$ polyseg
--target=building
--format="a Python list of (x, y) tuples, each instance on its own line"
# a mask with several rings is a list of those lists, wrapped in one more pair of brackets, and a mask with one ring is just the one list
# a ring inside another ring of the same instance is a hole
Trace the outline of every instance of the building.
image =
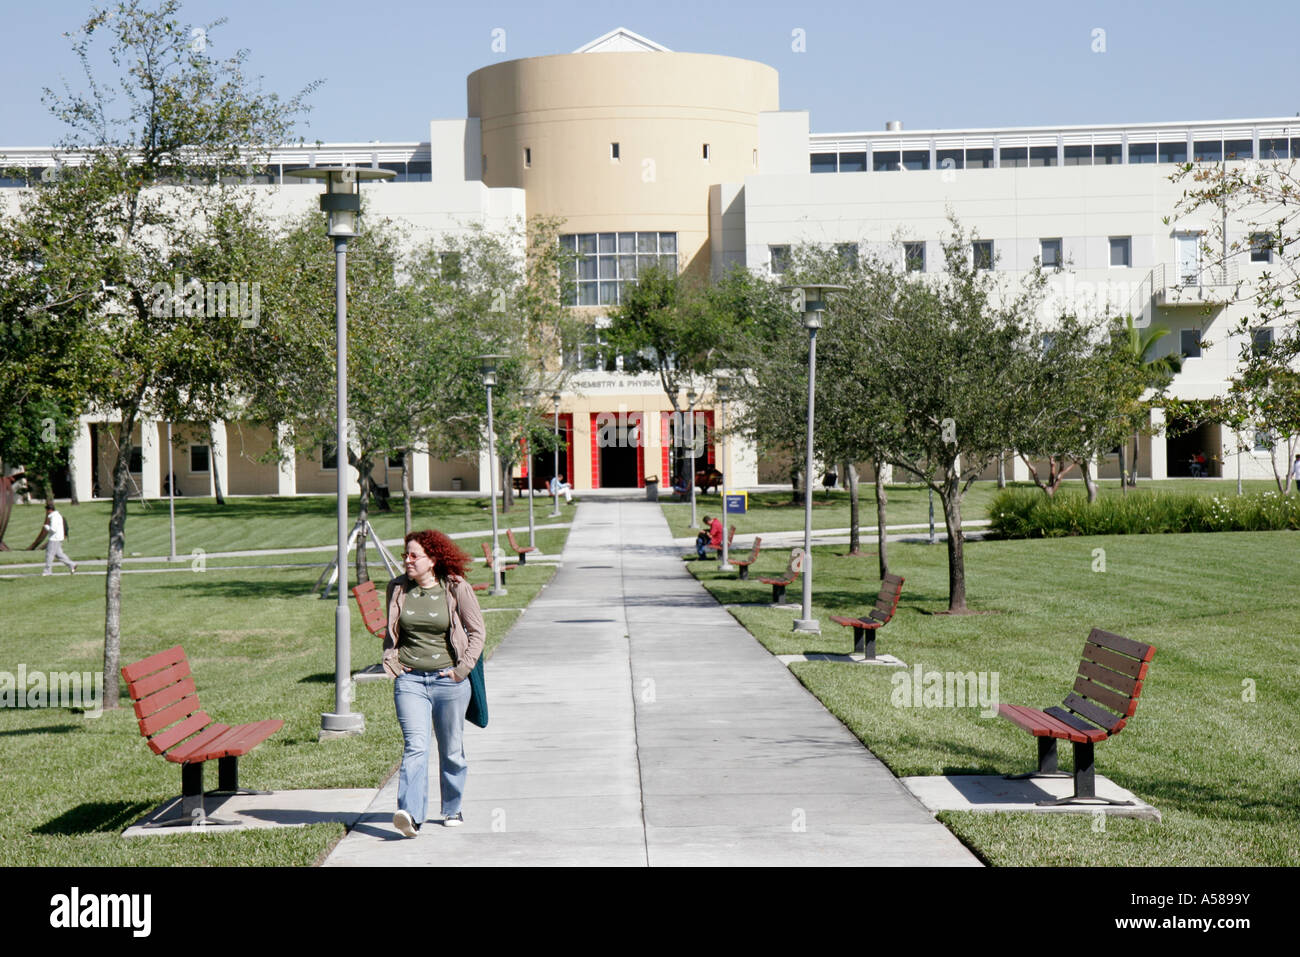
[[(1188, 356), (1171, 390), (1182, 399), (1220, 395), (1242, 345), (1232, 334), (1243, 307), (1230, 301), (1235, 283), (1268, 268), (1267, 250), (1251, 250), (1225, 269), (1207, 270), (1200, 260), (1201, 238), (1212, 224), (1199, 219), (1166, 222), (1184, 188), (1169, 181), (1174, 165), (1188, 161), (1243, 162), (1300, 157), (1300, 120), (1289, 118), (1124, 125), (912, 131), (895, 122), (873, 132), (812, 133), (809, 112), (780, 110), (777, 72), (759, 62), (671, 50), (619, 28), (569, 54), (504, 61), (477, 70), (467, 78), (467, 117), (432, 121), (427, 142), (326, 145), (276, 150), (257, 187), (284, 213), (308, 207), (319, 187), (289, 185), (285, 171), (315, 164), (351, 163), (393, 170), (397, 178), (367, 192), (374, 212), (407, 221), (419, 234), (440, 235), (479, 223), (493, 229), (535, 213), (564, 218), (563, 241), (577, 253), (576, 309), (591, 320), (590, 336), (567, 360), (577, 369), (558, 411), (568, 450), (559, 467), (578, 489), (642, 486), (648, 477), (668, 477), (670, 448), (685, 437), (656, 378), (626, 375), (600, 338), (605, 316), (637, 269), (658, 262), (704, 278), (736, 264), (779, 274), (790, 246), (802, 242), (835, 244), (847, 254), (883, 253), (923, 272), (938, 269), (949, 211), (981, 238), (981, 261), (1012, 277), (1030, 268), (1035, 257), (1060, 268), (1051, 285), (1059, 298), (1170, 330), (1160, 348)], [(180, 423), (176, 482), (185, 494), (208, 494), (215, 476), (229, 494), (288, 494), (333, 491), (333, 461), (301, 459), (280, 468), (255, 462), (277, 436), (237, 423)], [(1236, 436), (1205, 424), (1188, 436), (1143, 438), (1139, 474), (1153, 478), (1186, 474), (1197, 450), (1213, 456), (1212, 475), (1235, 475)], [(700, 459), (721, 467), (731, 488), (784, 479), (743, 442), (732, 442), (726, 458), (713, 441), (714, 401), (706, 386), (697, 419), (705, 439)], [(80, 497), (108, 490), (102, 420), (88, 416), (70, 457)], [(486, 453), (474, 461), (437, 462), (417, 456), (412, 478), (415, 491), (487, 487)], [(160, 495), (167, 470), (159, 423), (145, 422), (133, 474), (144, 496)], [(0, 150), (7, 162), (29, 170), (0, 184), (21, 187), (55, 164), (50, 150)], [(1268, 446), (1251, 435), (1254, 450), (1237, 457), (1244, 477), (1272, 477)], [(549, 455), (522, 466), (549, 478)], [(1098, 472), (1117, 475), (1113, 455)], [(1015, 459), (1012, 475), (1027, 478), (1024, 464)]]

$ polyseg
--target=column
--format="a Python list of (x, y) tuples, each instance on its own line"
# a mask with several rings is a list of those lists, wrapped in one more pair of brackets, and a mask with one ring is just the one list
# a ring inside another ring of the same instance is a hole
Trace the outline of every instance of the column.
[(428, 453), (421, 451), (411, 452), (410, 483), (412, 492), (426, 492), (431, 490), (431, 481), (430, 458)]
[(230, 495), (229, 474), (227, 452), (227, 440), (226, 425), (224, 421), (214, 421), (209, 424), (211, 439), (209, 470), (211, 489), (211, 494), (215, 495), (215, 480), (219, 479), (223, 495)]
[(1165, 420), (1165, 410), (1161, 408), (1153, 408), (1150, 413), (1153, 430), (1150, 445), (1150, 467), (1152, 480), (1167, 479), (1167, 450), (1166, 441), (1163, 435)]
[(88, 420), (83, 416), (78, 422), (77, 431), (70, 450), (69, 465), (72, 483), (79, 501), (86, 502), (91, 500), (93, 492), (93, 482), (95, 463), (94, 451), (92, 447)]
[(1012, 463), (1010, 480), (1017, 482), (1026, 482), (1030, 481), (1030, 475), (1028, 467), (1022, 458), (1016, 453), (1012, 459)]
[(142, 473), (141, 478), (141, 494), (146, 499), (161, 499), (161, 462), (157, 419), (142, 419), (140, 420)]

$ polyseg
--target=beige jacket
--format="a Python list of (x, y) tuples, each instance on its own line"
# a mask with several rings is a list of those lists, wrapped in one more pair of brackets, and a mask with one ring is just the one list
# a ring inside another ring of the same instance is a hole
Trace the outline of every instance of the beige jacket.
[[(443, 582), (447, 596), (451, 623), (450, 636), (451, 649), (456, 662), (453, 670), (457, 681), (464, 680), (473, 669), (484, 648), (486, 634), (483, 616), (471, 585), (465, 578), (453, 575)], [(407, 591), (413, 582), (404, 574), (391, 580), (387, 587), (387, 628), (383, 647), (385, 652), (398, 646), (398, 626)]]

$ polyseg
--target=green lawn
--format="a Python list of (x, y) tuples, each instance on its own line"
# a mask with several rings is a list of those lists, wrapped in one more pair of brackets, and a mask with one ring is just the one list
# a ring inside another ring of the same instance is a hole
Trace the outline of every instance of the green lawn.
[[(943, 814), (943, 821), (987, 861), (999, 865), (1295, 865), (1300, 859), (1300, 717), (1300, 656), (1295, 633), (1300, 617), (1300, 538), (1292, 531), (966, 543), (969, 606), (992, 613), (957, 617), (931, 614), (947, 605), (946, 548), (892, 543), (890, 569), (907, 577), (897, 615), (880, 633), (878, 649), (926, 670), (998, 672), (1000, 701), (1042, 707), (1060, 703), (1071, 684), (1088, 630), (1094, 625), (1158, 647), (1135, 717), (1119, 735), (1097, 747), (1097, 770), (1162, 810), (1162, 824), (1112, 818), (1096, 833), (1090, 815)], [(1004, 773), (1031, 770), (1036, 750), (1031, 736), (1002, 719), (981, 717), (978, 709), (893, 708), (891, 669), (809, 661), (792, 669), (802, 682), (899, 776), (950, 773)], [(795, 610), (756, 606), (731, 608), (734, 616), (774, 653), (852, 650), (852, 632), (829, 621), (829, 614), (864, 613), (879, 586), (875, 556), (847, 557), (842, 546), (814, 549), (814, 615), (823, 624), (820, 638), (791, 634)], [(719, 574), (713, 561), (687, 564), (724, 603), (770, 602), (771, 587)], [(788, 551), (763, 553), (752, 577), (783, 567)], [(1071, 764), (1069, 745), (1061, 747), (1063, 767)], [(1242, 700), (1253, 681), (1254, 701)]]
[[(334, 603), (309, 594), (318, 568), (225, 570), (210, 562), (203, 573), (188, 570), (163, 574), (128, 574), (123, 576), (122, 663), (128, 663), (180, 642), (188, 652), (204, 708), (227, 724), (278, 716), (286, 726), (241, 761), (241, 784), (263, 788), (376, 788), (399, 761), (402, 743), (388, 683), (358, 684), (354, 708), (367, 717), (364, 736), (317, 742), (321, 713), (333, 710)], [(0, 708), (0, 772), (7, 798), (0, 806), (0, 865), (310, 865), (344, 832), (342, 824), (317, 824), (303, 829), (122, 839), (119, 831), (140, 815), (180, 791), (179, 767), (149, 753), (128, 706), (91, 719), (73, 710)], [(0, 579), (0, 670), (16, 674), (21, 663), (29, 671), (99, 671), (102, 667), (105, 586), (101, 575)], [(211, 519), (198, 506), (191, 514), (192, 522), (228, 547), (253, 538), (264, 548), (278, 543), (261, 525), (263, 504), (282, 528), (297, 528), (287, 502), (239, 500), (235, 510)], [(487, 613), (488, 649), (494, 649), (515, 619), (523, 608), (553, 575), (554, 566), (531, 564), (509, 573), (507, 596), (477, 596)], [(364, 629), (352, 604), (353, 669), (379, 661), (379, 644)], [(454, 529), (463, 501), (445, 499), (422, 502), (423, 524)], [(301, 499), (307, 527), (328, 525), (333, 516), (319, 516), (316, 500)], [(561, 551), (565, 530), (538, 534), (548, 553)], [(470, 579), (488, 580), (480, 563)], [(439, 504), (454, 514), (438, 515)], [(466, 511), (460, 527), (471, 525)], [(313, 541), (304, 534), (294, 544)]]
[[(197, 547), (208, 553), (254, 549), (333, 546), (336, 534), (336, 502), (332, 496), (304, 496), (288, 498), (228, 498), (224, 507), (217, 507), (213, 499), (186, 498), (176, 499), (177, 555), (188, 558)], [(415, 498), (412, 502), (413, 528), (432, 527), (448, 533), (491, 528), (486, 496), (479, 498)], [(68, 519), (71, 533), (64, 551), (75, 561), (106, 558), (110, 502), (98, 500), (71, 506), (61, 502), (59, 511)], [(166, 500), (144, 504), (135, 499), (129, 503), (125, 534), (127, 556), (166, 556), (169, 552), (169, 514)], [(43, 504), (14, 505), (5, 539), (12, 552), (0, 552), (0, 565), (44, 561), (43, 549), (26, 551), (45, 521)], [(401, 539), (405, 527), (400, 497), (393, 497), (391, 513), (370, 512), (370, 523), (383, 539)], [(521, 545), (527, 545), (528, 499), (516, 499), (509, 513), (501, 516), (502, 546), (507, 547), (504, 531), (507, 526), (514, 528)], [(535, 525), (571, 522), (576, 504), (561, 504), (562, 518), (550, 519), (551, 499), (537, 498), (534, 508)], [(467, 550), (480, 557), (477, 540), (463, 542)], [(350, 503), (350, 522), (355, 520), (359, 501), (354, 497)], [(301, 557), (287, 560), (310, 561), (315, 558)]]
[[(801, 530), (804, 526), (803, 504), (792, 504), (790, 491), (782, 491), (750, 493), (747, 514), (729, 516), (729, 523), (737, 526), (737, 535), (743, 537), (764, 531)], [(929, 497), (925, 486), (914, 484), (888, 486), (888, 525), (927, 523), (929, 519)], [(813, 528), (849, 528), (849, 497), (842, 489), (829, 492), (819, 489), (814, 493)], [(1156, 482), (1139, 480), (1139, 489), (1167, 489), (1209, 495), (1235, 495), (1235, 481), (1171, 479)], [(998, 491), (995, 481), (974, 483), (963, 500), (963, 521), (989, 519), (989, 506)], [(688, 537), (694, 534), (689, 527), (691, 505), (675, 503), (670, 495), (661, 496), (662, 507), (674, 537)], [(860, 523), (864, 529), (876, 525), (876, 505), (873, 485), (863, 483), (860, 488)], [(720, 516), (721, 496), (696, 494), (698, 517), (708, 514)], [(1244, 492), (1276, 491), (1276, 484), (1266, 479), (1243, 482)], [(1118, 480), (1107, 480), (1099, 485), (1101, 495), (1122, 495)], [(942, 532), (944, 525), (942, 504), (936, 495), (934, 503), (936, 529)], [(1062, 488), (1082, 488), (1081, 481), (1066, 481)], [(1031, 483), (1007, 483), (1012, 488), (1037, 488)]]

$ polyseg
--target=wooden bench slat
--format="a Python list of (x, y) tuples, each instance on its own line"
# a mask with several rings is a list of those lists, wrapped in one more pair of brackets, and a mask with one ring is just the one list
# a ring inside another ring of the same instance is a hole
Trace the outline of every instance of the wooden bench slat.
[(143, 735), (151, 737), (160, 731), (202, 709), (196, 694), (189, 694), (174, 703), (139, 720), (139, 726)]
[(178, 702), (187, 696), (196, 695), (196, 689), (192, 677), (186, 677), (182, 681), (169, 685), (154, 693), (136, 700), (133, 706), (135, 714), (138, 719), (143, 719), (159, 711), (168, 706)]
[(1022, 706), (1001, 704), (999, 708), (999, 714), (1036, 736), (1048, 736), (1068, 740), (1085, 740), (1084, 736), (1077, 730), (1046, 712)]
[(1085, 645), (1083, 658), (1099, 663), (1112, 670), (1132, 677), (1141, 679), (1145, 677), (1149, 664), (1121, 655), (1088, 641)]
[(1090, 634), (1088, 640), (1095, 644), (1145, 662), (1151, 660), (1155, 650), (1153, 646), (1134, 641), (1102, 630), (1095, 627)]
[(1136, 698), (1140, 692), (1142, 682), (1130, 676), (1118, 673), (1093, 662), (1084, 660), (1080, 663), (1079, 674), (1109, 688), (1113, 688), (1119, 693), (1130, 698)]
[(1079, 674), (1076, 679), (1072, 689), (1078, 694), (1105, 707), (1121, 716), (1131, 715), (1134, 704), (1130, 697), (1111, 690)]
[(357, 601), (362, 617), (364, 626), (373, 636), (382, 637), (386, 631), (387, 625), (386, 612), (374, 581), (368, 581), (353, 588), (352, 592)]
[(144, 675), (160, 670), (180, 661), (188, 661), (184, 651), (180, 644), (166, 650), (125, 666), (121, 670), (124, 678), (129, 682), (133, 681)]
[(159, 754), (169, 750), (177, 743), (212, 724), (212, 718), (202, 711), (198, 711), (182, 722), (156, 735), (147, 738), (150, 748)]
[(1108, 712), (1096, 704), (1085, 699), (1074, 693), (1070, 693), (1061, 706), (1078, 714), (1109, 732), (1114, 733), (1115, 725), (1120, 721), (1122, 716)]
[(747, 559), (738, 559), (733, 557), (730, 559), (733, 564), (749, 566), (757, 560), (760, 551), (761, 537), (756, 536), (754, 541), (752, 550)]
[(168, 750), (166, 757), (170, 761), (181, 763), (188, 763), (196, 760), (195, 755), (202, 755), (213, 740), (217, 739), (228, 730), (229, 726), (218, 722), (212, 722), (199, 733), (193, 737), (180, 742)]
[(132, 680), (127, 681), (128, 694), (134, 699), (146, 697), (161, 689), (190, 675), (190, 668), (187, 660), (182, 660), (160, 671)]
[(278, 719), (264, 721), (229, 727), (221, 736), (207, 744), (203, 759), (208, 760), (231, 756), (240, 756), (246, 753), (279, 729), (284, 723)]

